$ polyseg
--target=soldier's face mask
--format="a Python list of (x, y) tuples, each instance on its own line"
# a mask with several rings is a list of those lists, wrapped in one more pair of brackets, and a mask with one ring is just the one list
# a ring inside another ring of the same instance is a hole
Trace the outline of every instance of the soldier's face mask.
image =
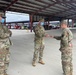
[(2, 18), (0, 21), (2, 23), (4, 23), (4, 19)]
[(66, 26), (67, 25), (63, 24), (61, 26), (62, 29), (66, 28)]
[(41, 22), (41, 26), (45, 25), (44, 24), (44, 22)]

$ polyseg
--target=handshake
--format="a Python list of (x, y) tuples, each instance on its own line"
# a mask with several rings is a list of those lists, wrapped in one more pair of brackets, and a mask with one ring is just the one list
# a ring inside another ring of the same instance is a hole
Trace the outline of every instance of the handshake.
[(48, 34), (45, 34), (45, 37), (49, 37), (53, 38), (55, 37)]

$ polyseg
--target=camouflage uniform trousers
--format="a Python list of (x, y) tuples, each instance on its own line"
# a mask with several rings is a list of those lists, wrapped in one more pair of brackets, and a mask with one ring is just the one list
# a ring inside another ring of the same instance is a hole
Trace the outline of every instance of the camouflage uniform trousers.
[(64, 75), (72, 75), (73, 71), (72, 58), (72, 48), (65, 48), (67, 49), (62, 49), (61, 54), (62, 63), (62, 67)]
[(42, 44), (38, 43), (35, 43), (35, 47), (34, 50), (35, 48), (33, 59), (33, 61), (36, 61), (38, 57), (38, 52), (39, 54), (39, 60), (42, 60), (43, 56), (43, 51), (45, 46), (43, 45), (45, 44), (40, 43)]
[(7, 71), (9, 64), (9, 57), (10, 55), (9, 48), (5, 48), (7, 49), (3, 48), (1, 49), (0, 50), (0, 75), (7, 75)]

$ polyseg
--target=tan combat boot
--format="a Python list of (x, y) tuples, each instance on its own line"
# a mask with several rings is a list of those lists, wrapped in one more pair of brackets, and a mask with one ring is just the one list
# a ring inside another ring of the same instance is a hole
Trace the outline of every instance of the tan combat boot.
[(72, 71), (70, 74), (71, 75), (73, 75)]
[(4, 75), (9, 75), (5, 73)]
[(34, 66), (36, 66), (36, 62), (34, 60), (32, 63), (32, 66), (36, 67)]
[(46, 64), (41, 60), (43, 59), (39, 60), (39, 63), (43, 65)]
[(6, 70), (5, 69), (4, 75), (8, 75)]

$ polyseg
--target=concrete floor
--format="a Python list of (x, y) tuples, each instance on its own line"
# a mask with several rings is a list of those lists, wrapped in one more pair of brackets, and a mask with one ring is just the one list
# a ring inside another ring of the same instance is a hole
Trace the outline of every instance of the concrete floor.
[[(11, 46), (10, 51), (11, 52), (10, 63), (9, 67), (8, 72), (9, 75), (63, 75), (62, 69), (61, 66), (61, 55), (59, 49), (59, 41), (56, 40), (51, 38), (45, 38), (45, 47), (44, 54), (44, 58), (43, 58), (45, 62), (45, 65), (43, 65), (39, 64), (38, 62), (36, 67), (34, 67), (31, 65), (32, 63), (33, 54), (34, 50), (34, 41), (33, 43), (34, 38), (34, 34), (32, 31), (32, 33), (28, 31), (24, 30), (12, 30), (13, 36), (12, 35), (11, 39), (13, 43), (13, 46)], [(73, 48), (73, 58), (74, 74), (72, 75), (76, 75), (76, 56), (75, 58), (76, 54), (76, 43), (75, 45), (76, 41), (76, 31), (74, 28), (72, 31), (74, 35), (73, 44), (74, 45)], [(61, 31), (62, 30), (49, 30), (51, 31), (46, 31), (46, 33), (48, 33), (52, 35), (60, 35)]]

